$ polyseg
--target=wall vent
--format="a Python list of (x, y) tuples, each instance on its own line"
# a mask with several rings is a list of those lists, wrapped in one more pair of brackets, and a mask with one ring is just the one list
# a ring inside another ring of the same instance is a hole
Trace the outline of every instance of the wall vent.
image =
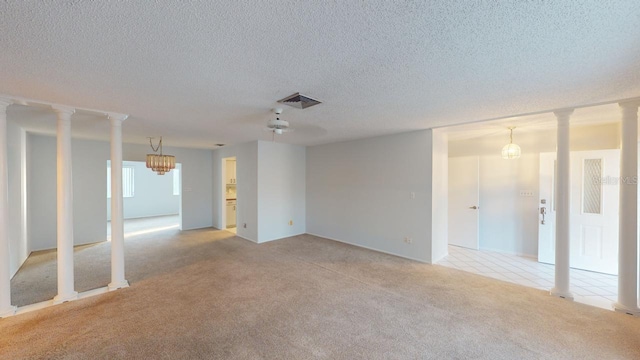
[(320, 101), (298, 93), (294, 94), (286, 97), (278, 101), (279, 103), (283, 103), (296, 108), (303, 109), (322, 103)]

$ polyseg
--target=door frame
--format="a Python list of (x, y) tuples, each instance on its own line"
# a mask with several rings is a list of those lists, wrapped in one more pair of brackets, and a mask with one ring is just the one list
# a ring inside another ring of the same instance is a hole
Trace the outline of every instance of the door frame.
[[(236, 163), (236, 184), (237, 182), (237, 177), (238, 173), (237, 168), (238, 163), (237, 160), (237, 156), (222, 157), (220, 164), (221, 174), (220, 180), (221, 184), (220, 190), (221, 198), (219, 210), (221, 215), (220, 217), (221, 219), (221, 230), (227, 230), (226, 197), (227, 160), (234, 160)], [(238, 221), (237, 206), (237, 199), (236, 201), (236, 233), (238, 230), (239, 226), (237, 225)], [(236, 186), (236, 200), (237, 198), (237, 184)]]
[[(480, 206), (480, 156), (476, 155), (472, 155), (470, 156), (465, 156), (448, 158), (448, 171), (451, 171), (451, 159), (466, 159), (475, 160), (477, 173), (475, 175), (477, 188), (476, 191), (476, 195), (475, 204), (468, 204), (468, 206), (473, 206), (477, 207), (474, 211), (476, 215), (475, 228), (475, 246), (471, 247), (460, 244), (451, 243), (451, 231), (448, 232), (448, 245), (458, 246), (476, 250), (480, 250), (480, 212), (479, 214)], [(451, 176), (448, 176), (448, 194), (447, 198), (448, 204), (448, 213), (447, 222), (450, 230), (451, 228), (451, 221), (456, 217), (452, 215), (452, 211), (467, 211), (470, 209), (454, 209), (451, 205)]]

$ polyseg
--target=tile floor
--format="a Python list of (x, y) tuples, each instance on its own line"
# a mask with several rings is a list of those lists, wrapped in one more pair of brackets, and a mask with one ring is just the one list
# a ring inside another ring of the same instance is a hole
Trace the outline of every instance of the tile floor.
[[(554, 286), (554, 265), (538, 263), (536, 259), (527, 257), (480, 250), (476, 250), (453, 246), (449, 246), (449, 255), (437, 263), (440, 265), (478, 274), (504, 281), (548, 291)], [(617, 299), (617, 276), (575, 269), (571, 269), (571, 290), (574, 295), (574, 301), (606, 309), (612, 310), (612, 305)]]

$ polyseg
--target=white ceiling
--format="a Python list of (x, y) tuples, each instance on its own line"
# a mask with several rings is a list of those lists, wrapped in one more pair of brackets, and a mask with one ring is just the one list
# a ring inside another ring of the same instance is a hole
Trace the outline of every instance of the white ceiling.
[[(164, 136), (166, 145), (213, 148), (215, 143), (236, 143), (271, 137), (262, 130), (276, 101), (297, 91), (325, 102), (304, 110), (285, 107), (284, 117), (297, 131), (278, 138), (282, 142), (309, 145), (495, 118), (640, 96), (640, 8), (635, 1), (560, 1), (503, 4), (442, 1), (228, 1), (59, 1), (40, 2), (14, 1), (0, 2), (0, 93), (75, 106), (131, 114), (124, 126), (124, 141), (146, 143), (146, 136)], [(15, 107), (8, 114), (35, 131), (53, 132), (55, 118), (44, 110)], [(73, 124), (75, 136), (107, 139), (108, 123), (91, 115), (79, 114)]]

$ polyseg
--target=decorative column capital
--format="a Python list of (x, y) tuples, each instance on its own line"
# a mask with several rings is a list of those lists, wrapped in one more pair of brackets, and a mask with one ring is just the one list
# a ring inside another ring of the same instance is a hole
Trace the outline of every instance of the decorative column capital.
[(0, 109), (2, 109), (6, 110), (6, 109), (9, 105), (13, 104), (13, 101), (11, 99), (3, 97), (0, 97)]
[(629, 100), (625, 100), (618, 103), (621, 108), (625, 109), (629, 109), (629, 108), (633, 109), (634, 108), (637, 110), (640, 105), (640, 99), (633, 99)]
[(574, 111), (574, 109), (562, 109), (554, 111), (555, 116), (559, 119), (557, 120), (564, 119), (568, 119), (572, 114)]
[(127, 119), (129, 115), (128, 114), (124, 114), (109, 112), (110, 113), (106, 113), (107, 117), (112, 123), (112, 124), (117, 123), (121, 123)]
[(57, 105), (51, 105), (51, 108), (57, 113), (59, 117), (66, 118), (68, 118), (76, 112), (75, 108), (65, 106)]

